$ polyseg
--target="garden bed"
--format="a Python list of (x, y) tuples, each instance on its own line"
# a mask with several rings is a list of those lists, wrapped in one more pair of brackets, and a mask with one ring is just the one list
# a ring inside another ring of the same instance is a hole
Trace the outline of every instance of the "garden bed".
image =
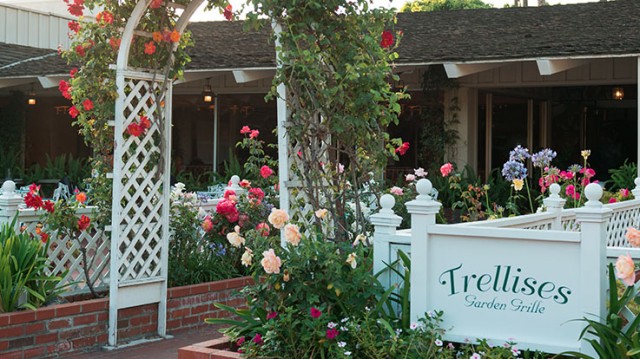
[(233, 359), (242, 358), (241, 354), (234, 350), (233, 344), (228, 337), (225, 337), (207, 341), (180, 348), (178, 351), (178, 359)]
[[(108, 340), (109, 298), (101, 298), (42, 307), (34, 311), (24, 311), (0, 314), (0, 358), (11, 358), (54, 357), (73, 352), (84, 351), (91, 351), (106, 345)], [(233, 306), (243, 305), (244, 300), (237, 295), (237, 291), (252, 282), (251, 278), (243, 277), (220, 281), (180, 287), (169, 288), (167, 295), (167, 321), (166, 325), (168, 333), (203, 326), (205, 318), (218, 318), (230, 314), (214, 306), (218, 302)], [(120, 345), (134, 340), (157, 337), (157, 305), (150, 304), (118, 310), (118, 337)]]

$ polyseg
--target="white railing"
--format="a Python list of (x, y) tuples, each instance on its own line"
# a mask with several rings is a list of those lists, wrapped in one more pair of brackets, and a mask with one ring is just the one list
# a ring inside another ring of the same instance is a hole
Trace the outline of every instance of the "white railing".
[[(79, 241), (67, 236), (60, 238), (54, 233), (49, 233), (49, 255), (50, 265), (46, 274), (63, 276), (61, 284), (67, 287), (66, 295), (88, 292), (82, 261), (81, 248), (86, 248), (90, 262), (89, 273), (94, 286), (97, 290), (109, 287), (110, 252), (110, 235), (102, 231), (94, 231), (92, 232), (83, 232)], [(23, 230), (34, 235), (34, 238), (40, 238), (35, 234), (43, 212), (25, 208), (23, 197), (15, 190), (15, 184), (11, 181), (6, 181), (2, 186), (2, 193), (0, 193), (0, 224), (11, 223), (17, 217), (15, 231)], [(220, 199), (210, 199), (199, 204), (208, 213), (213, 213)], [(77, 211), (77, 216), (85, 215), (93, 219), (93, 213), (99, 209), (94, 206), (88, 206)], [(245, 192), (238, 184), (240, 179), (234, 175), (231, 179), (231, 184), (228, 188), (239, 194)]]
[[(564, 209), (565, 200), (559, 197), (560, 186), (555, 184), (550, 187), (550, 196), (544, 200), (547, 211), (543, 212), (493, 220), (470, 222), (454, 224), (456, 226), (462, 226), (529, 229), (547, 230), (580, 231), (580, 223), (576, 221), (576, 208)], [(640, 259), (640, 249), (632, 248), (626, 239), (625, 234), (628, 227), (640, 225), (640, 178), (636, 178), (636, 188), (632, 191), (634, 199), (622, 202), (604, 204), (603, 206), (612, 210), (612, 215), (608, 222), (606, 243), (607, 247), (607, 256), (611, 259), (623, 254), (629, 253), (635, 259)]]

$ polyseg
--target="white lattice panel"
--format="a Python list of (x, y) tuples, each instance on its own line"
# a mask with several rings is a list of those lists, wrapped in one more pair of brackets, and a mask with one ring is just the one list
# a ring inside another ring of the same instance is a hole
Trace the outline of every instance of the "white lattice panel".
[(625, 235), (627, 228), (633, 226), (637, 228), (640, 220), (640, 208), (636, 207), (634, 208), (626, 208), (618, 210), (614, 209), (613, 214), (607, 226), (607, 246), (610, 247), (631, 247), (630, 246), (625, 237)]
[[(69, 295), (87, 290), (80, 248), (86, 248), (90, 263), (89, 274), (95, 288), (106, 286), (109, 269), (109, 237), (100, 231), (88, 232), (82, 232), (79, 240), (66, 236), (62, 239), (55, 233), (50, 232), (46, 227), (42, 229), (50, 235), (49, 242), (49, 257), (50, 269), (47, 274), (61, 275), (68, 270), (68, 274), (62, 278), (61, 285), (68, 285)], [(36, 229), (41, 220), (33, 210), (21, 211), (18, 221), (27, 233), (33, 234), (35, 239)], [(91, 214), (86, 210), (82, 210), (77, 214)]]
[[(119, 203), (117, 254), (119, 259), (117, 270), (120, 283), (157, 277), (161, 276), (161, 249), (163, 241), (163, 234), (168, 223), (163, 223), (163, 214), (166, 209), (163, 202), (163, 196), (167, 189), (163, 180), (165, 171), (163, 154), (168, 141), (162, 137), (167, 135), (162, 126), (164, 119), (164, 109), (158, 110), (157, 106), (165, 101), (160, 90), (162, 82), (130, 78), (125, 81), (125, 94), (122, 129), (122, 145), (116, 171), (120, 173), (117, 194), (114, 187), (114, 202)], [(150, 119), (151, 125), (143, 134), (137, 137), (126, 133), (129, 126), (139, 124), (143, 115)]]

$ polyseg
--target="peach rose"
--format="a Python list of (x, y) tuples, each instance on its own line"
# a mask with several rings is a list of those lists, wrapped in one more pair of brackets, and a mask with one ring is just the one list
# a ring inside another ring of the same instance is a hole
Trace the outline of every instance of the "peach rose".
[(327, 209), (320, 209), (316, 211), (315, 212), (315, 216), (320, 219), (324, 219), (326, 216), (328, 212)]
[(273, 208), (271, 213), (268, 217), (268, 221), (277, 229), (281, 229), (289, 219), (288, 215), (284, 210)]
[(618, 278), (627, 286), (633, 286), (635, 282), (635, 265), (631, 257), (627, 254), (626, 256), (624, 255), (619, 256), (615, 264), (616, 276)]
[(261, 260), (261, 264), (266, 273), (273, 274), (280, 274), (281, 260), (275, 253), (273, 249), (269, 249), (268, 251), (263, 252), (263, 259)]
[(293, 224), (288, 224), (284, 226), (284, 234), (285, 240), (294, 246), (298, 246), (300, 242), (301, 238), (301, 234), (297, 225)]
[(235, 231), (233, 232), (228, 233), (226, 237), (230, 244), (237, 248), (239, 248), (243, 245), (245, 244), (245, 238), (241, 237), (240, 234), (240, 228), (239, 226), (235, 226)]
[(640, 247), (640, 230), (637, 229), (633, 227), (628, 227), (625, 236), (629, 243), (633, 247)]

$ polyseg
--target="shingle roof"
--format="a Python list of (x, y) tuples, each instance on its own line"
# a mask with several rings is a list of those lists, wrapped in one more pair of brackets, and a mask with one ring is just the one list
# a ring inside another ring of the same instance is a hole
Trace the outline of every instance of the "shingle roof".
[[(56, 64), (56, 62), (53, 58), (59, 58), (54, 50), (37, 48), (12, 44), (0, 43), (0, 74), (4, 77), (14, 75), (18, 76), (35, 74), (37, 75), (49, 73), (57, 68), (57, 65), (62, 65), (65, 63), (60, 60), (60, 64)], [(65, 67), (61, 71), (66, 72)]]
[(214, 68), (221, 69), (253, 67), (275, 67), (275, 52), (274, 45), (270, 38), (270, 28), (266, 27), (259, 31), (243, 31), (244, 21), (218, 21), (216, 22), (196, 22), (189, 24), (188, 28), (192, 33), (195, 42), (195, 46), (187, 50), (192, 60), (187, 69), (210, 69)]
[(640, 0), (618, 0), (617, 1), (521, 8), (464, 10), (399, 14), (397, 28), (404, 30), (404, 35), (399, 50), (399, 63), (428, 62), (440, 63), (445, 62), (552, 57), (636, 54), (640, 53)]
[[(591, 56), (608, 55), (636, 55), (640, 53), (640, 0), (617, 0), (580, 4), (522, 8), (466, 10), (414, 13), (399, 13), (396, 27), (405, 33), (398, 51), (400, 55), (399, 64), (529, 59), (543, 57)], [(261, 31), (242, 32), (242, 21), (226, 22), (199, 22), (188, 25), (197, 44), (188, 50), (192, 60), (186, 70), (203, 70), (275, 67), (275, 51), (267, 27)], [(27, 75), (58, 74), (67, 73), (67, 66), (57, 55), (2, 69), (5, 63), (48, 54), (54, 51), (0, 43), (0, 78)]]

